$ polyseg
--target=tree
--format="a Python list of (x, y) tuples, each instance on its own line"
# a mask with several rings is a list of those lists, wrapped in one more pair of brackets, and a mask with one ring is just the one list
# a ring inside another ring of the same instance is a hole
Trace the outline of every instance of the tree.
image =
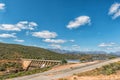
[(67, 60), (63, 59), (62, 62), (62, 64), (66, 64), (67, 62)]

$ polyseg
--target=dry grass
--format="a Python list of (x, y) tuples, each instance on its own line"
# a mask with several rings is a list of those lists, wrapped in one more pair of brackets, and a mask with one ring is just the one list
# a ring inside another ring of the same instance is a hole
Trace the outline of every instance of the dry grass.
[[(110, 76), (104, 75), (92, 76), (87, 76), (77, 77), (77, 79), (76, 80), (120, 80), (120, 78), (119, 74), (115, 75), (108, 75)], [(68, 79), (70, 80), (74, 80), (75, 79)]]
[[(115, 62), (117, 63), (113, 63), (109, 65), (104, 66), (100, 68), (99, 68), (89, 71), (78, 74), (76, 74), (72, 76), (61, 79), (62, 80), (120, 80), (120, 62)], [(115, 72), (113, 73), (111, 73), (111, 70)], [(109, 73), (111, 74), (106, 74)]]
[(90, 76), (74, 76), (76, 75), (68, 77), (67, 77), (63, 79), (58, 79), (61, 80), (120, 80), (120, 72), (119, 70), (116, 74), (108, 75), (104, 75)]

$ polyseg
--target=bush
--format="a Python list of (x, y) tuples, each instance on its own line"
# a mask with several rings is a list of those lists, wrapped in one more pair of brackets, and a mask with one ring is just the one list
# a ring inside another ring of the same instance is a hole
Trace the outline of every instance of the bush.
[(66, 64), (67, 62), (64, 58), (62, 61), (62, 64)]
[(16, 73), (12, 73), (7, 75), (0, 76), (0, 80), (4, 80), (8, 78), (12, 78), (22, 76), (29, 75), (42, 72), (46, 71), (50, 69), (50, 67), (45, 67), (47, 68), (37, 69), (28, 71), (24, 71)]
[(112, 63), (108, 65), (102, 66), (104, 67), (94, 69), (94, 70), (89, 71), (78, 74), (78, 76), (90, 76), (93, 75), (91, 76), (96, 75), (101, 75), (99, 74), (108, 75), (113, 74), (117, 72), (119, 69), (120, 71), (120, 61), (118, 62)]
[(59, 79), (57, 80), (67, 80), (69, 79), (61, 78)]
[(109, 68), (102, 69), (101, 73), (105, 75), (109, 75), (115, 73), (116, 71), (111, 67), (107, 67)]
[(5, 71), (6, 70), (5, 67), (1, 66), (0, 67), (0, 71)]

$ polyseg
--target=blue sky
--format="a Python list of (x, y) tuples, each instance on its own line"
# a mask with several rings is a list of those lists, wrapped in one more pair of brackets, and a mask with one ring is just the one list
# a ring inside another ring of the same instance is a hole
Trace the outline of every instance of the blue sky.
[(119, 51), (120, 49), (120, 0), (0, 0), (0, 40), (1, 42), (10, 43), (21, 44), (25, 45), (36, 46), (46, 48), (57, 48), (70, 50), (87, 51), (92, 50), (92, 51), (96, 50), (109, 51), (107, 52), (114, 51)]

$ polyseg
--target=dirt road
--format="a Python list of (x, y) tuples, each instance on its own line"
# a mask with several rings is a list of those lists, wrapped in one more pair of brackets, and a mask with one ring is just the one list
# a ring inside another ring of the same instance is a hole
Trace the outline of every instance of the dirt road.
[(57, 70), (52, 70), (41, 73), (35, 74), (28, 76), (21, 77), (12, 79), (8, 79), (11, 80), (57, 80), (59, 78), (67, 77), (68, 76), (72, 76), (74, 74), (80, 73), (90, 70), (101, 67), (104, 65), (106, 65), (110, 63), (114, 63), (115, 62), (120, 61), (120, 58), (116, 58), (116, 59), (104, 61), (102, 62), (98, 62), (87, 64), (80, 65), (70, 68), (72, 67), (58, 70), (56, 69)]

